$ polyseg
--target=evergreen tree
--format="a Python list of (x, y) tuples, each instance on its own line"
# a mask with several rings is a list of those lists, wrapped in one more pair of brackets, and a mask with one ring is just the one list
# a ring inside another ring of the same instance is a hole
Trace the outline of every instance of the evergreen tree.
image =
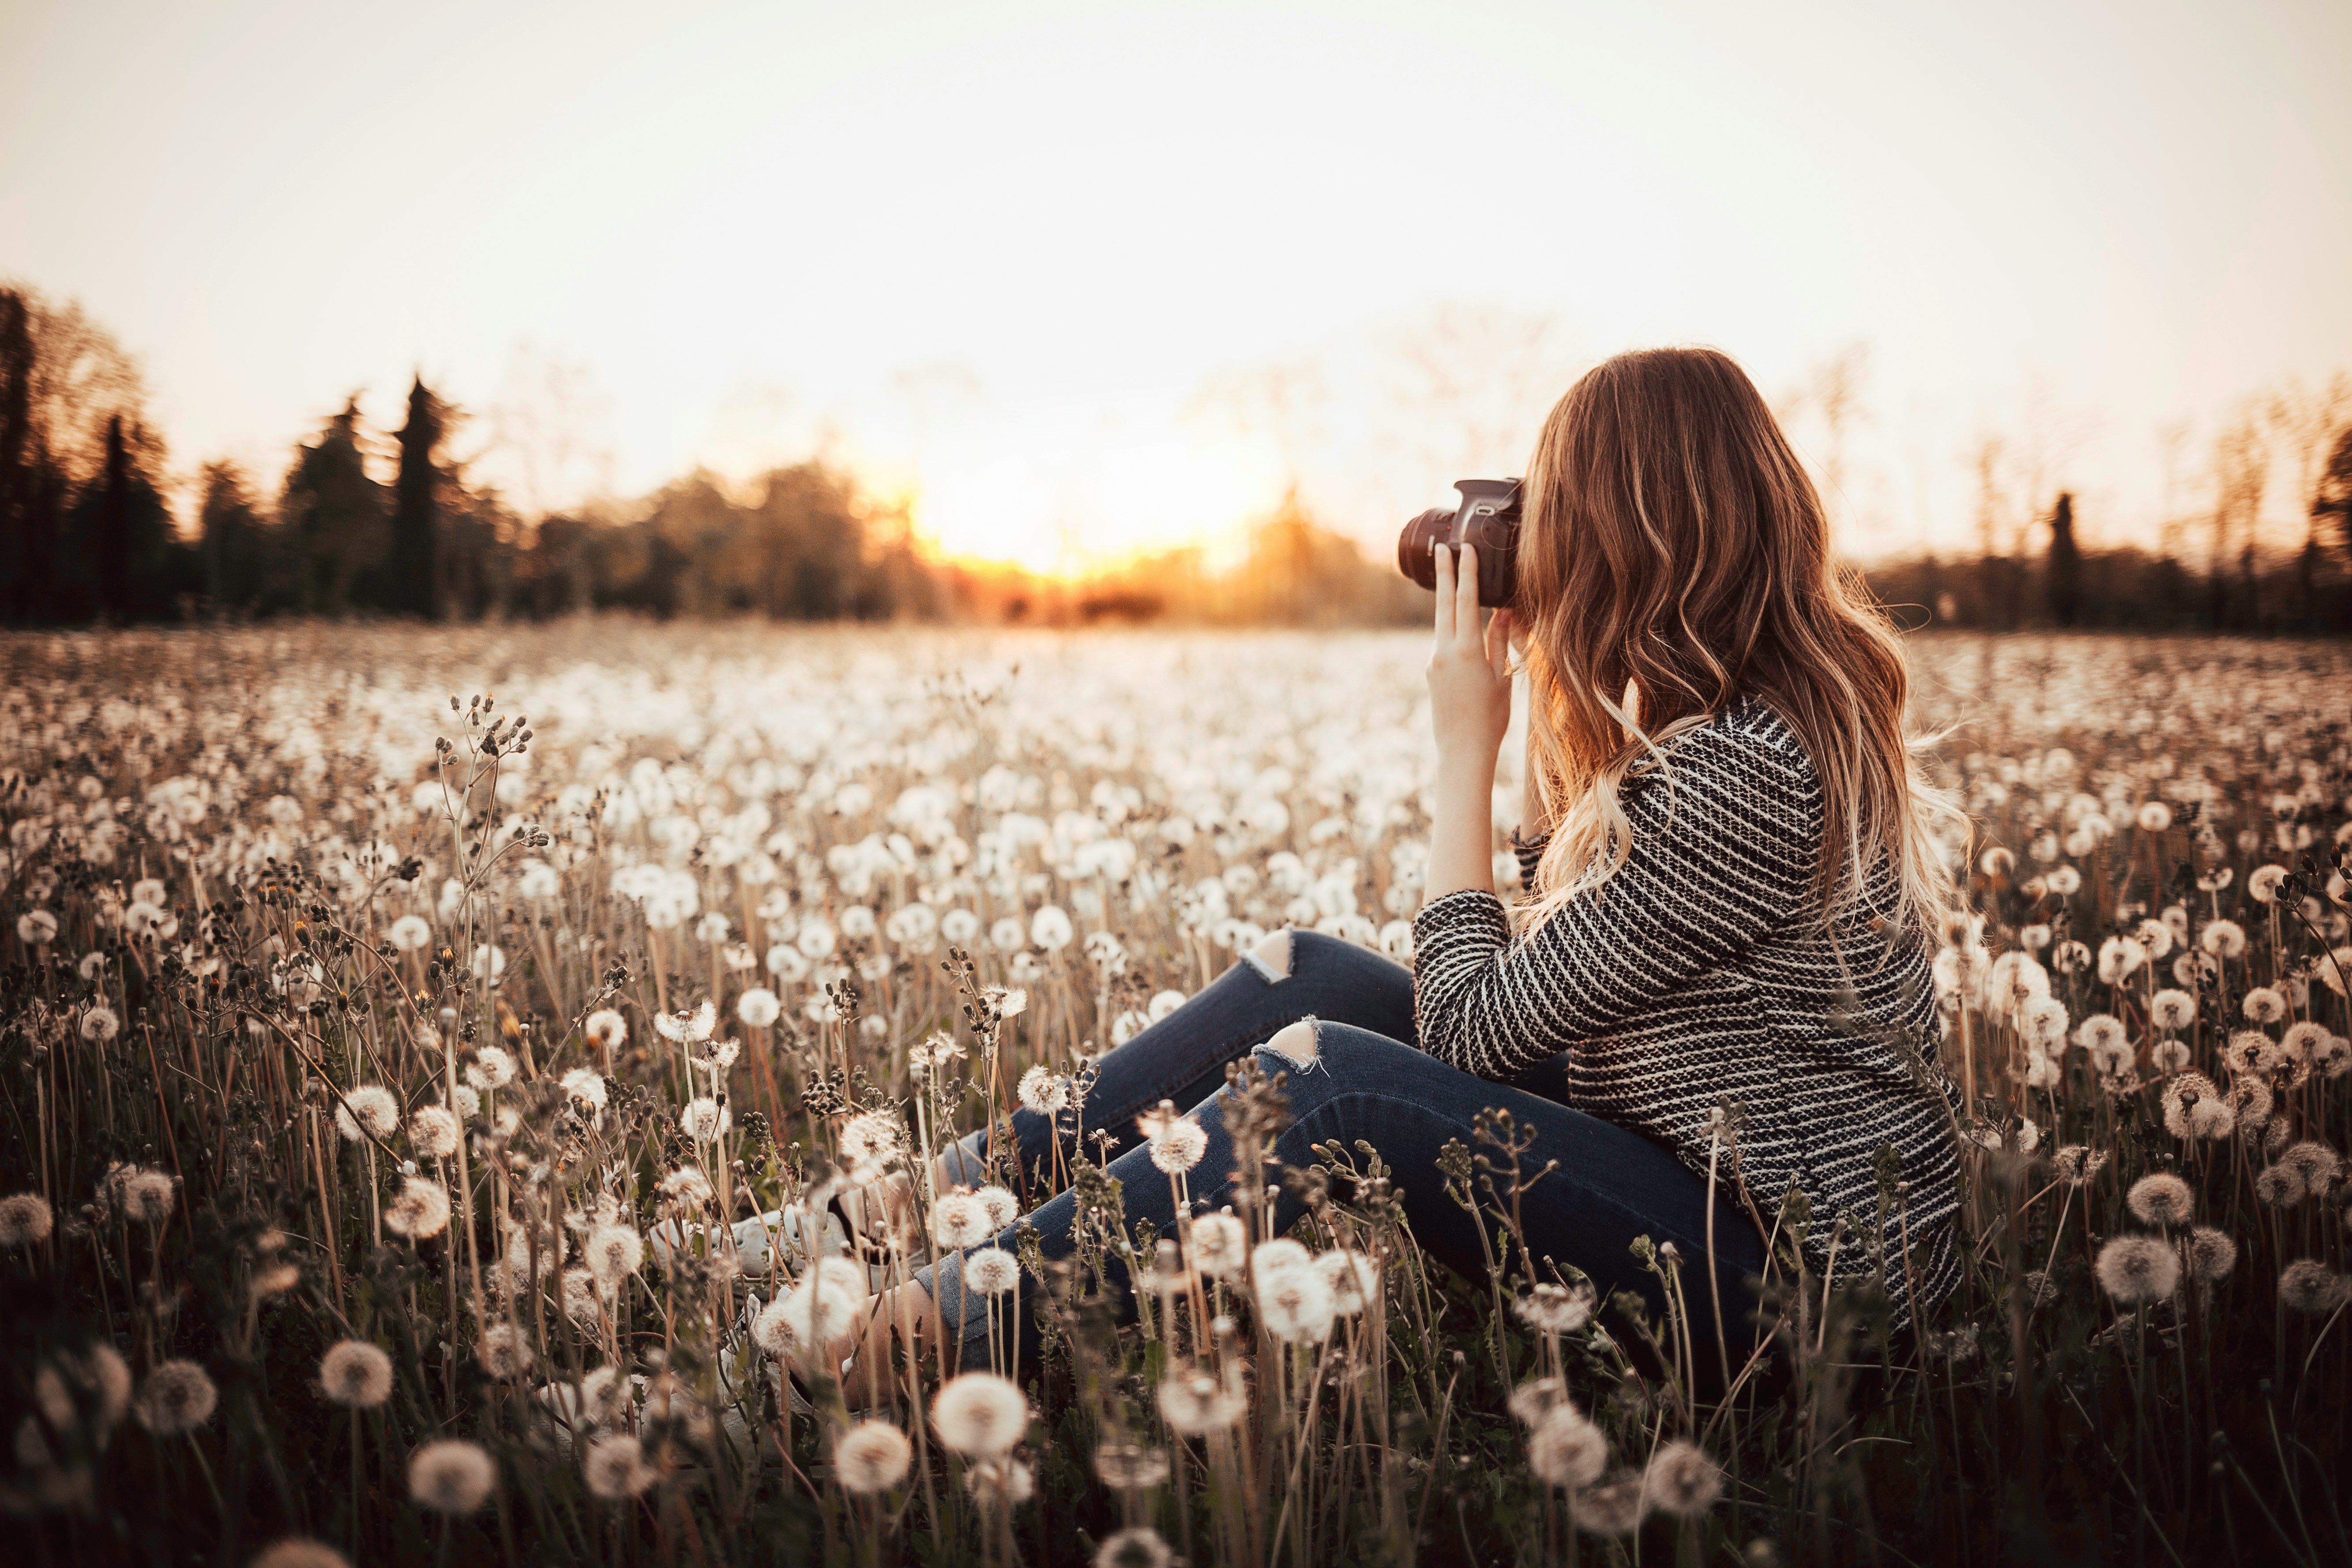
[(438, 448), (448, 430), (448, 410), (418, 376), (408, 397), (406, 422), (397, 434), (398, 467), (394, 488), (390, 551), (385, 566), (383, 601), (384, 608), (430, 620), (438, 619), (446, 595), (443, 593), (444, 474), (438, 463)]
[(368, 471), (358, 432), (359, 416), (355, 398), (328, 422), (316, 443), (299, 447), (286, 479), (279, 511), (296, 561), (299, 608), (312, 615), (336, 615), (374, 599), (360, 590), (386, 556), (388, 542), (387, 509), (383, 487)]
[(2082, 607), (2083, 561), (2074, 533), (2071, 493), (2060, 493), (2051, 522), (2052, 534), (2048, 562), (2048, 584), (2049, 603), (2053, 620), (2063, 628), (2076, 626)]
[(6, 583), (6, 614), (11, 620), (26, 620), (37, 612), (34, 594), (51, 571), (50, 548), (54, 535), (54, 517), (44, 510), (42, 462), (32, 423), (32, 384), (37, 365), (28, 300), (17, 289), (0, 289), (0, 582)]
[(173, 536), (171, 516), (149, 472), (161, 459), (159, 446), (144, 428), (116, 414), (108, 423), (100, 468), (76, 502), (71, 522), (86, 556), (82, 580), (94, 587), (96, 610), (118, 621), (158, 618), (172, 614), (177, 596), (194, 586), (188, 553)]
[(203, 495), (200, 509), (200, 548), (204, 593), (216, 609), (255, 610), (262, 605), (268, 588), (267, 549), (268, 538), (244, 473), (235, 463), (223, 460), (207, 463), (203, 471)]

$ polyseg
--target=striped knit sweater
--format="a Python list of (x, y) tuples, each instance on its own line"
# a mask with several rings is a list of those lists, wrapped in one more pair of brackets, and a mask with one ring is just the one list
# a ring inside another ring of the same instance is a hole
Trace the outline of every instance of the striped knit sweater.
[[(1541, 1060), (1567, 1052), (1568, 1105), (1660, 1141), (1697, 1173), (1708, 1170), (1710, 1111), (1727, 1100), (1741, 1102), (1737, 1174), (1767, 1226), (1774, 1221), (1791, 1180), (1811, 1203), (1810, 1256), (1821, 1267), (1838, 1215), (1852, 1227), (1837, 1259), (1840, 1279), (1866, 1268), (1879, 1206), (1875, 1152), (1893, 1144), (1908, 1188), (1886, 1221), (1887, 1289), (1901, 1321), (1943, 1300), (1958, 1279), (1953, 1240), (1958, 1162), (1949, 1117), (1958, 1095), (1933, 1062), (1940, 1025), (1924, 942), (1882, 939), (1863, 918), (1842, 917), (1833, 946), (1814, 881), (1823, 824), (1820, 782), (1797, 736), (1768, 705), (1749, 697), (1665, 744), (1671, 766), (1629, 777), (1620, 795), (1634, 831), (1630, 860), (1601, 887), (1575, 897), (1538, 928), (1516, 937), (1495, 894), (1466, 889), (1432, 900), (1415, 918), (1415, 1009), (1423, 1050), (1486, 1079), (1507, 1083)], [(1892, 887), (1883, 863), (1868, 900), (1882, 906)], [(1541, 845), (1517, 846), (1530, 868)], [(1906, 1223), (1913, 1268), (1901, 1264)]]

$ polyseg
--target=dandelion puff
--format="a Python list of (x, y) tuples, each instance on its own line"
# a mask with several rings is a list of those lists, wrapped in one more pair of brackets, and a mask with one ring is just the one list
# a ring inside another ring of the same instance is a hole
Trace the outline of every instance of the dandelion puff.
[(2348, 1071), (2352, 1071), (2352, 1040), (2344, 1037), (2329, 1035), (2311, 1047), (2310, 1055), (2313, 1068), (2330, 1080), (2341, 1078)]
[(1138, 1526), (1120, 1531), (1104, 1540), (1093, 1559), (1093, 1568), (1167, 1568), (1175, 1560), (1169, 1545), (1158, 1531), (1148, 1526)]
[(1608, 1463), (1608, 1443), (1602, 1431), (1570, 1405), (1563, 1403), (1552, 1409), (1528, 1436), (1528, 1462), (1531, 1472), (1549, 1486), (1574, 1489), (1598, 1480)]
[(1550, 1334), (1573, 1332), (1589, 1321), (1597, 1298), (1595, 1290), (1588, 1285), (1572, 1289), (1551, 1282), (1541, 1282), (1513, 1303), (1514, 1314), (1537, 1331)]
[(2019, 1011), (2020, 1029), (2028, 1038), (2046, 1050), (2063, 1051), (2068, 1030), (2069, 1014), (2063, 1003), (2045, 995), (2030, 1000)]
[(120, 1031), (120, 1018), (110, 1007), (100, 1005), (91, 1006), (84, 1015), (79, 1025), (79, 1034), (84, 1040), (100, 1043), (113, 1039)]
[(2200, 1226), (2191, 1230), (2187, 1247), (2189, 1267), (2192, 1277), (2201, 1282), (2213, 1283), (2228, 1277), (2233, 1269), (2237, 1259), (2238, 1248), (2234, 1239), (2220, 1230)]
[(672, 1200), (691, 1206), (698, 1206), (709, 1204), (714, 1191), (707, 1176), (698, 1165), (681, 1165), (663, 1178), (659, 1184), (660, 1193)]
[(2191, 1058), (2188, 1046), (2176, 1038), (2166, 1038), (2151, 1047), (2150, 1058), (2151, 1065), (2161, 1073), (2169, 1076), (2187, 1070)]
[(583, 1463), (583, 1479), (592, 1494), (606, 1500), (620, 1500), (640, 1496), (658, 1479), (658, 1472), (646, 1463), (640, 1439), (624, 1433), (598, 1437), (588, 1445)]
[(2254, 1192), (2258, 1201), (2269, 1207), (2287, 1207), (2299, 1203), (2306, 1194), (2300, 1173), (2291, 1165), (2273, 1163), (2258, 1173), (2254, 1181)]
[(431, 1105), (421, 1108), (411, 1116), (408, 1131), (412, 1147), (427, 1158), (443, 1159), (454, 1155), (457, 1149), (460, 1131), (458, 1121), (451, 1110), (442, 1106)]
[(2318, 1260), (2306, 1258), (2289, 1263), (2281, 1273), (2278, 1289), (2280, 1302), (2289, 1310), (2309, 1315), (2320, 1315), (2332, 1312), (2347, 1300), (2347, 1292), (2352, 1292), (2352, 1280), (2331, 1270)]
[(191, 1360), (176, 1359), (162, 1363), (150, 1373), (133, 1403), (132, 1411), (140, 1425), (159, 1437), (190, 1432), (206, 1424), (216, 1407), (217, 1393), (215, 1384), (201, 1365)]
[(1606, 1536), (1625, 1536), (1638, 1530), (1647, 1510), (1647, 1490), (1643, 1475), (1625, 1469), (1599, 1483), (1570, 1493), (1570, 1512), (1577, 1529), (1586, 1533)]
[(1125, 1491), (1146, 1490), (1166, 1483), (1171, 1474), (1170, 1458), (1164, 1449), (1145, 1447), (1132, 1443), (1105, 1443), (1098, 1446), (1094, 1456), (1094, 1467), (1098, 1479), (1112, 1489)]
[(465, 1068), (464, 1076), (467, 1084), (482, 1093), (507, 1086), (516, 1076), (516, 1063), (511, 1055), (499, 1046), (484, 1045), (477, 1050), (475, 1059)]
[(2278, 990), (2266, 986), (2258, 986), (2250, 990), (2243, 998), (2242, 1007), (2245, 1017), (2260, 1026), (2274, 1023), (2285, 1016), (2287, 1009), (2286, 998)]
[(349, 1568), (348, 1560), (332, 1547), (308, 1537), (287, 1537), (273, 1543), (252, 1558), (249, 1568)]
[(1068, 1080), (1052, 1072), (1043, 1065), (1035, 1065), (1027, 1069), (1019, 1079), (1016, 1091), (1020, 1104), (1035, 1114), (1050, 1116), (1067, 1107), (1069, 1096)]
[(1319, 1342), (1328, 1337), (1336, 1317), (1333, 1293), (1320, 1273), (1308, 1266), (1282, 1268), (1257, 1278), (1255, 1296), (1260, 1320), (1271, 1334), (1286, 1343)]
[(1007, 1453), (1024, 1436), (1031, 1414), (1025, 1396), (1011, 1380), (991, 1373), (967, 1372), (948, 1382), (934, 1398), (931, 1415), (933, 1428), (944, 1447), (969, 1456), (993, 1456)]
[(1232, 1427), (1246, 1408), (1247, 1397), (1236, 1370), (1223, 1379), (1206, 1369), (1193, 1368), (1173, 1373), (1160, 1384), (1159, 1393), (1160, 1410), (1172, 1431), (1182, 1436), (1201, 1436)]
[(1230, 1214), (1219, 1213), (1197, 1217), (1191, 1226), (1193, 1266), (1202, 1273), (1214, 1277), (1227, 1277), (1238, 1272), (1247, 1260), (1246, 1234), (1240, 1221)]
[(991, 1232), (1000, 1232), (1013, 1222), (1019, 1213), (1018, 1202), (1013, 1194), (1003, 1186), (992, 1184), (980, 1187), (971, 1195), (982, 1205)]
[(1313, 1265), (1331, 1292), (1335, 1314), (1353, 1317), (1364, 1310), (1378, 1289), (1381, 1271), (1369, 1256), (1347, 1249), (1332, 1249), (1317, 1256)]
[(731, 1125), (731, 1113), (712, 1097), (698, 1097), (688, 1102), (680, 1114), (679, 1126), (688, 1137), (697, 1143), (711, 1143), (722, 1137)]
[(2280, 1157), (2280, 1163), (2295, 1170), (2307, 1191), (2315, 1197), (2324, 1194), (2336, 1180), (2342, 1170), (2342, 1159), (2330, 1145), (2318, 1141), (2303, 1141), (2291, 1145)]
[(2209, 923), (2200, 936), (2200, 946), (2208, 953), (2217, 958), (2233, 960), (2241, 956), (2245, 950), (2247, 940), (2243, 928), (2237, 922), (2227, 920), (2216, 920)]
[(2147, 948), (2136, 939), (2129, 937), (2108, 937), (2098, 949), (2097, 972), (2102, 983), (2111, 985), (2120, 984), (2148, 961)]
[(1183, 1174), (1198, 1165), (1207, 1150), (1208, 1135), (1204, 1128), (1188, 1117), (1180, 1116), (1166, 1121), (1149, 1141), (1150, 1159), (1156, 1168), (1169, 1174)]
[(53, 1212), (47, 1200), (35, 1193), (20, 1193), (0, 1199), (0, 1247), (16, 1248), (31, 1247), (46, 1241), (53, 1230)]
[(1724, 1473), (1696, 1444), (1680, 1439), (1662, 1446), (1653, 1454), (1643, 1479), (1646, 1500), (1656, 1510), (1682, 1519), (1695, 1518), (1706, 1512), (1722, 1495)]
[(845, 1257), (820, 1258), (788, 1291), (753, 1321), (753, 1338), (770, 1353), (778, 1355), (824, 1346), (847, 1335), (855, 1326), (856, 1313), (868, 1293), (864, 1269)]
[(1019, 1265), (1013, 1255), (1002, 1247), (990, 1247), (971, 1253), (965, 1259), (961, 1277), (965, 1286), (985, 1297), (1002, 1296), (1014, 1289), (1019, 1283)]
[(594, 1113), (602, 1110), (607, 1102), (608, 1091), (604, 1078), (588, 1068), (574, 1068), (566, 1072), (560, 1080), (560, 1086), (570, 1101)]
[(2169, 1298), (2178, 1285), (2180, 1264), (2174, 1249), (2157, 1238), (2135, 1236), (2112, 1238), (2102, 1247), (2095, 1262), (2095, 1274), (2103, 1290), (2120, 1306), (2130, 1307)]
[(956, 1191), (942, 1194), (932, 1205), (929, 1222), (933, 1239), (941, 1248), (960, 1250), (977, 1246), (992, 1236), (986, 1208), (969, 1192)]
[(391, 1091), (379, 1085), (362, 1085), (344, 1093), (334, 1113), (338, 1131), (347, 1142), (357, 1143), (371, 1136), (379, 1140), (389, 1139), (399, 1126), (401, 1106)]
[(983, 1504), (1016, 1507), (1025, 1503), (1034, 1495), (1034, 1469), (1026, 1463), (1005, 1456), (979, 1460), (967, 1466), (964, 1478), (967, 1492)]
[(584, 1268), (565, 1270), (559, 1280), (559, 1294), (562, 1310), (573, 1322), (592, 1328), (599, 1322), (603, 1313), (604, 1293), (593, 1274)]
[(446, 1439), (427, 1443), (412, 1453), (407, 1471), (411, 1499), (425, 1509), (453, 1516), (471, 1515), (487, 1500), (497, 1479), (496, 1464), (484, 1449), (470, 1441)]
[(2104, 1076), (2114, 1076), (2128, 1068), (2133, 1055), (2126, 1030), (2120, 1020), (2108, 1014), (2099, 1013), (2085, 1017), (2076, 1030), (2076, 1038), (2089, 1056), (2095, 1069)]
[(394, 920), (386, 933), (392, 946), (402, 952), (415, 952), (425, 947), (432, 938), (431, 925), (422, 917), (412, 913)]
[(877, 1495), (900, 1483), (910, 1470), (913, 1446), (904, 1432), (882, 1420), (866, 1419), (850, 1426), (835, 1447), (835, 1478), (845, 1489), (856, 1495)]
[(2183, 990), (2168, 988), (2156, 992), (2150, 1001), (2150, 1019), (2155, 1026), (2168, 1032), (2186, 1028), (2195, 1022), (2198, 1009), (2195, 997)]
[(2166, 1130), (2174, 1136), (2184, 1140), (2200, 1135), (2192, 1121), (2192, 1112), (2197, 1107), (2220, 1101), (2220, 1089), (2202, 1073), (2185, 1071), (2168, 1081), (2160, 1099)]
[(1572, 1406), (1564, 1378), (1558, 1375), (1547, 1375), (1518, 1385), (1508, 1397), (1507, 1405), (1511, 1414), (1529, 1428), (1538, 1426), (1557, 1407)]
[(2142, 1178), (2128, 1189), (2126, 1201), (2130, 1212), (2144, 1224), (2171, 1226), (2187, 1222), (2192, 1211), (2193, 1200), (2188, 1182), (2170, 1173), (2156, 1173)]
[(125, 1215), (134, 1222), (152, 1225), (160, 1224), (168, 1218), (175, 1204), (176, 1183), (174, 1178), (165, 1173), (141, 1170), (131, 1174), (122, 1183), (122, 1201)]
[(600, 1285), (609, 1289), (616, 1287), (621, 1280), (635, 1274), (643, 1262), (645, 1247), (642, 1237), (632, 1227), (617, 1224), (604, 1224), (591, 1230), (581, 1250), (585, 1265)]
[(2275, 864), (2267, 864), (2256, 868), (2249, 874), (2247, 884), (2247, 895), (2256, 901), (2266, 905), (2275, 902), (2281, 886), (2288, 873), (2285, 868)]
[(782, 1005), (775, 993), (764, 987), (755, 987), (746, 991), (739, 997), (736, 1009), (739, 1019), (751, 1027), (766, 1027), (773, 1025), (781, 1016)]
[(853, 1167), (879, 1167), (898, 1153), (902, 1143), (902, 1130), (897, 1119), (885, 1111), (868, 1111), (847, 1119), (839, 1134), (839, 1147), (844, 1162)]
[(584, 1020), (583, 1032), (589, 1042), (605, 1050), (614, 1049), (625, 1044), (628, 1037), (628, 1027), (625, 1016), (618, 1011), (607, 1008), (593, 1012)]
[(510, 1381), (521, 1377), (530, 1371), (534, 1360), (532, 1349), (520, 1329), (514, 1324), (500, 1323), (489, 1327), (481, 1333), (476, 1349), (477, 1358), (491, 1377), (502, 1381)]
[(2070, 1144), (2058, 1147), (2052, 1155), (2053, 1168), (2059, 1178), (2072, 1185), (2079, 1186), (2092, 1180), (2110, 1162), (2111, 1154), (2105, 1151), (2094, 1151), (2082, 1144)]
[(451, 1207), (448, 1193), (440, 1184), (420, 1177), (410, 1177), (404, 1184), (401, 1193), (383, 1209), (383, 1221), (385, 1227), (414, 1241), (421, 1241), (440, 1234), (450, 1224)]
[(353, 1409), (370, 1409), (381, 1405), (391, 1394), (394, 1369), (388, 1353), (373, 1343), (357, 1340), (344, 1340), (331, 1347), (321, 1359), (319, 1376), (322, 1394), (330, 1402)]

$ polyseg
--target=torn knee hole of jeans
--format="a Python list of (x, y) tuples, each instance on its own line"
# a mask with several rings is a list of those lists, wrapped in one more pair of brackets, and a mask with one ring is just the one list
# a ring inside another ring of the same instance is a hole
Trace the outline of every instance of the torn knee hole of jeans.
[[(1294, 1066), (1302, 1073), (1315, 1070), (1322, 1062), (1319, 1051), (1319, 1021), (1310, 1016), (1299, 1019), (1283, 1028), (1266, 1041), (1265, 1047)], [(1297, 1054), (1298, 1046), (1304, 1045), (1304, 1055)]]

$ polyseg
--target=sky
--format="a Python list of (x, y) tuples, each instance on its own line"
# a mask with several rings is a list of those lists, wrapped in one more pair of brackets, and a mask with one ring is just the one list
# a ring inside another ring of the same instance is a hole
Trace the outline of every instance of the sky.
[[(266, 475), (349, 394), (388, 426), (415, 373), (473, 413), (457, 447), (525, 509), (641, 494), (699, 464), (736, 477), (821, 452), (908, 500), (942, 550), (1068, 569), (1171, 540), (1222, 538), (1295, 486), (1318, 516), (1376, 546), (1465, 473), (1520, 472), (1544, 410), (1586, 364), (1627, 346), (1706, 342), (1746, 363), (1826, 479), (1844, 546), (1861, 555), (1975, 539), (1980, 444), (1999, 436), (2003, 515), (2020, 524), (2068, 485), (2092, 538), (2144, 539), (2189, 508), (2216, 428), (2254, 394), (2352, 367), (2352, 7), (2340, 0), (1922, 5), (1679, 3), (934, 4), (175, 4), (0, 0), (0, 274), (81, 302), (141, 359), (176, 465), (235, 456)], [(1843, 354), (1860, 395), (1840, 437), (1800, 391)], [(2273, 527), (2291, 528), (2293, 496), (2273, 486)]]

